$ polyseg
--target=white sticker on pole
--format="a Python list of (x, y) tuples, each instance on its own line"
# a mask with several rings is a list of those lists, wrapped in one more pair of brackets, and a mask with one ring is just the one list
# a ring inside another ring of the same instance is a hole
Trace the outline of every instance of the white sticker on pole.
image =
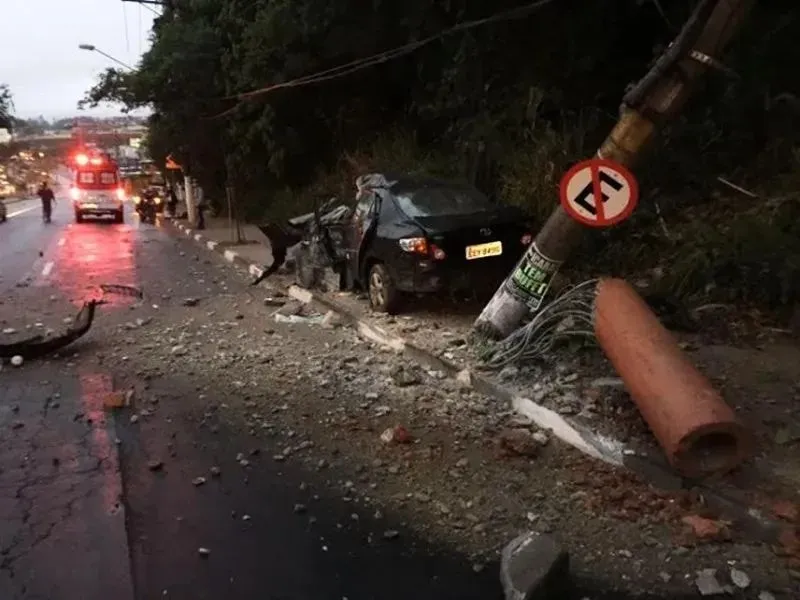
[(625, 167), (612, 161), (594, 158), (576, 164), (562, 177), (560, 188), (560, 199), (562, 206), (569, 216), (582, 224), (593, 227), (607, 227), (612, 226), (628, 218), (635, 208), (639, 197), (638, 183), (632, 173)]

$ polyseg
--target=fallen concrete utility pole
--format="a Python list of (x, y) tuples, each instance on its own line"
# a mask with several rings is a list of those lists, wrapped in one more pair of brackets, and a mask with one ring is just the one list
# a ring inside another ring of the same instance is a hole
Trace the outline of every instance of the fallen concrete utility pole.
[(599, 344), (621, 378), (643, 417), (666, 454), (668, 461), (680, 473), (692, 479), (724, 474), (737, 467), (747, 456), (752, 445), (751, 437), (709, 381), (692, 365), (671, 334), (661, 324), (632, 286), (620, 279), (602, 279), (597, 285), (594, 310), (594, 332)]
[[(596, 153), (597, 158), (611, 160), (628, 167), (636, 164), (654, 137), (658, 127), (677, 115), (688, 99), (693, 87), (709, 69), (724, 69), (719, 60), (719, 56), (746, 18), (756, 0), (702, 0), (678, 36), (643, 79), (624, 96), (620, 119)], [(474, 333), (481, 338), (502, 339), (511, 334), (529, 312), (538, 310), (555, 275), (581, 240), (584, 226), (569, 216), (559, 203), (522, 259), (483, 310), (474, 325)]]

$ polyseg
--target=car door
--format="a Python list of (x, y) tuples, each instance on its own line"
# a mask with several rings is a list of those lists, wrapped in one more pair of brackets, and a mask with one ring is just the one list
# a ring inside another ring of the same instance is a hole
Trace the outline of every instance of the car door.
[(352, 215), (349, 229), (347, 254), (348, 258), (348, 268), (353, 276), (360, 281), (363, 276), (360, 269), (365, 250), (377, 222), (377, 211), (378, 199), (374, 191), (366, 189), (359, 192), (356, 198), (356, 205)]

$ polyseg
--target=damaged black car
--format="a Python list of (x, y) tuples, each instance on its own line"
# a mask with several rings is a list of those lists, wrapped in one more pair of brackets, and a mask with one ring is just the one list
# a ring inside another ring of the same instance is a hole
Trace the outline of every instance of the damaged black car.
[(492, 292), (511, 270), (532, 240), (531, 227), (523, 210), (495, 202), (471, 185), (426, 177), (373, 173), (358, 177), (356, 183), (357, 193), (352, 206), (335, 205), (330, 201), (313, 215), (305, 215), (289, 221), (289, 226), (303, 229), (294, 241), (302, 239), (293, 251), (299, 283), (305, 287), (316, 287), (321, 280), (320, 269), (330, 268), (339, 274), (339, 288), (343, 290), (361, 290), (367, 292), (372, 310), (394, 314), (401, 309), (406, 298), (413, 295)]

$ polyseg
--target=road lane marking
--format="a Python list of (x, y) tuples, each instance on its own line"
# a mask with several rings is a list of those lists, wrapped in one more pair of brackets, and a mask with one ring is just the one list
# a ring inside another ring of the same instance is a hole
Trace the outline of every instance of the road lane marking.
[(37, 208), (38, 207), (34, 206), (32, 207), (31, 207), (12, 212), (8, 213), (7, 217), (10, 218), (29, 212)]
[(44, 277), (48, 277), (52, 270), (54, 266), (54, 265), (53, 261), (50, 261), (45, 264), (43, 269), (42, 272), (42, 276)]

